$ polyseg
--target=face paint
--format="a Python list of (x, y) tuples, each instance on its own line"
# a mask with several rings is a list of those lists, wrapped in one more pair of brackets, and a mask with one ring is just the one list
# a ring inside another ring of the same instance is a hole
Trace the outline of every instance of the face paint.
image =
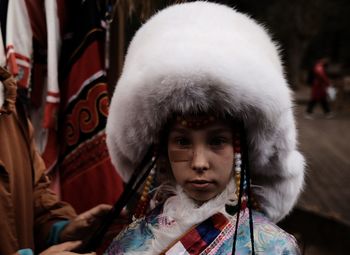
[(169, 150), (168, 156), (169, 154), (169, 160), (172, 162), (183, 162), (190, 161), (192, 158), (192, 150)]

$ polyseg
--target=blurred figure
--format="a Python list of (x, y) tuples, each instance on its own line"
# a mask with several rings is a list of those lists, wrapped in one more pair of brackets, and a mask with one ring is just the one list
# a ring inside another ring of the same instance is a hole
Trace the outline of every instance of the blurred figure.
[(307, 112), (306, 118), (312, 118), (311, 114), (313, 113), (314, 108), (318, 102), (319, 103), (320, 103), (322, 107), (324, 113), (327, 117), (331, 117), (331, 111), (327, 96), (327, 90), (330, 85), (330, 82), (328, 76), (326, 72), (326, 66), (329, 62), (327, 58), (322, 58), (317, 61), (313, 68), (313, 74), (312, 85), (311, 98), (308, 104), (306, 112)]

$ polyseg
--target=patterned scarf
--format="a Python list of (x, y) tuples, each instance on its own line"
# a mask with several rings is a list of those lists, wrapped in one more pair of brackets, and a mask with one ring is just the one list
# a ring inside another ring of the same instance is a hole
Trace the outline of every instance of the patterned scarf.
[(192, 228), (173, 244), (164, 252), (160, 254), (164, 255), (191, 254), (199, 254), (203, 251), (215, 240), (223, 230), (225, 226), (230, 222), (222, 213), (218, 213), (204, 221), (198, 225)]

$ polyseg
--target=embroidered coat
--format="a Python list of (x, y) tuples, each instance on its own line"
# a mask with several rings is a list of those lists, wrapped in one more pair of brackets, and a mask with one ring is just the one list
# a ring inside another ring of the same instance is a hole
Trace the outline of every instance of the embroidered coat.
[[(228, 218), (221, 213), (217, 213), (188, 231), (180, 238), (161, 253), (166, 255), (191, 254), (212, 254), (231, 254), (236, 222), (236, 215), (232, 217)], [(112, 242), (105, 254), (108, 255), (131, 254), (155, 254), (151, 251), (152, 241), (154, 238), (153, 229), (158, 228), (162, 225), (171, 228), (177, 223), (163, 216), (157, 209), (149, 215), (134, 222), (121, 232)], [(254, 233), (254, 245), (256, 254), (285, 255), (300, 254), (294, 237), (287, 233), (272, 222), (261, 213), (253, 211)], [(249, 214), (247, 209), (241, 212), (239, 220), (236, 248), (236, 255), (245, 255), (252, 254), (249, 226)]]

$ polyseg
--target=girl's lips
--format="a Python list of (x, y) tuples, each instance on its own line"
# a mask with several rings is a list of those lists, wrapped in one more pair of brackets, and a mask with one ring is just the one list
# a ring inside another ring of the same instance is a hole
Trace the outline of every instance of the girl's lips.
[(189, 181), (188, 184), (194, 188), (197, 189), (205, 189), (209, 187), (209, 186), (213, 184), (213, 182), (212, 181), (204, 180), (192, 180), (194, 181)]

